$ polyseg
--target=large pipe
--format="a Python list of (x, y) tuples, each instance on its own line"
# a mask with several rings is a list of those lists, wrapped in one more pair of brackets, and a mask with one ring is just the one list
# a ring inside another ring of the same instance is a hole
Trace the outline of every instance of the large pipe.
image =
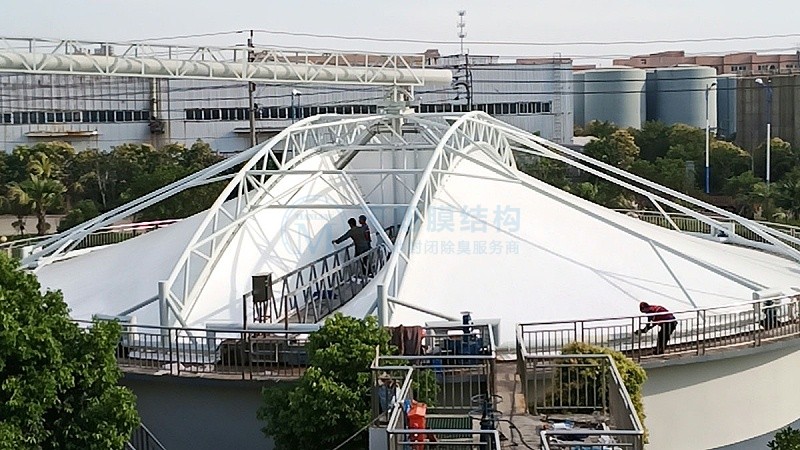
[(422, 85), (450, 85), (452, 77), (451, 71), (440, 69), (402, 68), (383, 66), (343, 66), (319, 64), (306, 64), (287, 62), (239, 62), (162, 59), (150, 57), (128, 57), (75, 54), (52, 54), (0, 51), (0, 72), (46, 73), (65, 74), (122, 76), (161, 78), (185, 78), (227, 80), (232, 81), (308, 83), (332, 83), (417, 86)]

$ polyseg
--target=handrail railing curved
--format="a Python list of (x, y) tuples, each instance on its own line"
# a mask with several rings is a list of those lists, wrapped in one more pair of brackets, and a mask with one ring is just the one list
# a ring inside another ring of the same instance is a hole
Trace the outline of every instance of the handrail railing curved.
[[(664, 345), (663, 354), (687, 354), (703, 355), (709, 350), (740, 346), (757, 346), (783, 339), (800, 337), (800, 290), (794, 293), (785, 295), (764, 295), (760, 299), (713, 307), (689, 309), (671, 312), (675, 319), (675, 329)], [(532, 355), (548, 355), (559, 354), (564, 345), (574, 342), (582, 342), (619, 351), (636, 360), (659, 354), (656, 335), (638, 333), (655, 314), (617, 317), (595, 318), (580, 320), (550, 321), (519, 324), (517, 330), (518, 347)]]
[[(92, 232), (82, 237), (81, 241), (73, 249), (83, 249), (113, 244), (118, 243), (151, 231), (168, 226), (180, 220), (181, 219), (168, 219), (164, 220), (130, 223), (106, 226)], [(4, 251), (8, 254), (13, 256), (15, 252), (24, 247), (30, 247), (34, 248), (39, 244), (51, 239), (55, 235), (46, 235), (42, 236), (35, 236), (27, 238), (13, 240), (0, 244), (0, 251)]]

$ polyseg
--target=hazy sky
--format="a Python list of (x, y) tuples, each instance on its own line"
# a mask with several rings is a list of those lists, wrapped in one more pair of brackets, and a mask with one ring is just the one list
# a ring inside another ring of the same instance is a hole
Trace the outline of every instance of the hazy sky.
[[(385, 38), (426, 40), (422, 43), (374, 42), (274, 35), (256, 33), (256, 44), (266, 45), (404, 52), (420, 52), (428, 48), (439, 48), (443, 54), (458, 52), (456, 32), (457, 9), (467, 10), (467, 48), (474, 54), (497, 54), (507, 56), (551, 56), (557, 52), (569, 57), (608, 57), (682, 48), (693, 54), (747, 50), (794, 52), (800, 48), (800, 4), (795, 0), (631, 0), (487, 1), (415, 0), (389, 1), (334, 0), (320, 1), (99, 0), (2, 0), (0, 35), (15, 37), (48, 37), (124, 41), (250, 29)], [(570, 42), (648, 41), (661, 40), (723, 38), (782, 34), (795, 35), (781, 38), (632, 45), (564, 45)], [(245, 42), (243, 33), (166, 41), (174, 43), (224, 45)], [(558, 45), (480, 45), (468, 41), (504, 41), (534, 43), (562, 43)]]

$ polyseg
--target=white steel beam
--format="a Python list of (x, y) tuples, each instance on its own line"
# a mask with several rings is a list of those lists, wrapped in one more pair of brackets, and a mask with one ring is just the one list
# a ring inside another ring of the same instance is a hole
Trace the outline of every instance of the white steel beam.
[(0, 71), (6, 72), (114, 76), (183, 79), (198, 79), (264, 83), (308, 83), (400, 86), (449, 85), (453, 77), (449, 70), (426, 68), (424, 55), (399, 55), (351, 54), (339, 52), (316, 54), (305, 52), (294, 52), (258, 47), (205, 47), (28, 38), (0, 37)]

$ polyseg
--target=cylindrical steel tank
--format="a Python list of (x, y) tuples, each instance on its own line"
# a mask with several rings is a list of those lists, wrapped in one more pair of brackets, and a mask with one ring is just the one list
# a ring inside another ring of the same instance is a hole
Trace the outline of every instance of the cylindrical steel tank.
[(585, 125), (584, 112), (584, 72), (577, 72), (573, 74), (573, 95), (574, 125), (582, 127)]
[(734, 139), (737, 128), (737, 79), (735, 74), (728, 74), (726, 75), (720, 75), (717, 79), (717, 135), (726, 139)]
[(652, 117), (669, 125), (681, 123), (700, 128), (706, 128), (706, 107), (708, 111), (708, 117), (711, 129), (715, 129), (717, 125), (717, 95), (716, 86), (717, 76), (715, 68), (691, 65), (681, 65), (673, 67), (655, 69), (653, 73), (655, 78), (654, 88), (655, 104), (647, 107), (655, 107)]
[(645, 87), (646, 91), (646, 121), (653, 121), (657, 120), (656, 114), (657, 112), (657, 82), (655, 69), (647, 70)]
[(585, 71), (583, 87), (584, 97), (584, 120), (588, 122), (594, 120), (611, 122), (622, 128), (632, 127), (640, 128), (645, 116), (645, 86), (646, 72), (640, 69), (624, 67), (613, 67)]

